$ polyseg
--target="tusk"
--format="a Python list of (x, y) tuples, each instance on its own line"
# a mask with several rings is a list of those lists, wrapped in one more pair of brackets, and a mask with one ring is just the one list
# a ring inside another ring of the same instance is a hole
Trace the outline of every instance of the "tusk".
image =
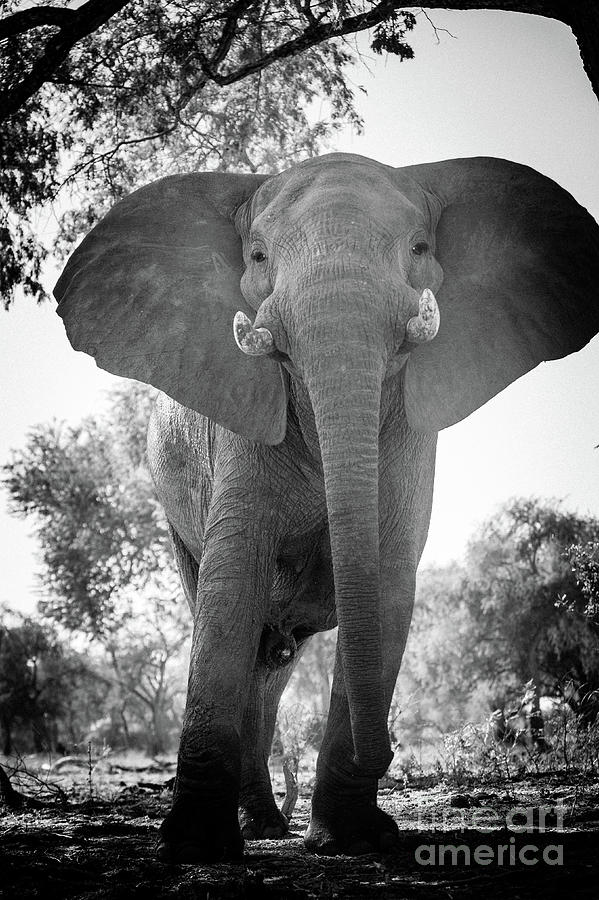
[(233, 328), (235, 340), (238, 347), (246, 354), (252, 356), (260, 356), (270, 354), (275, 348), (274, 340), (270, 331), (264, 327), (254, 328), (248, 316), (242, 311), (238, 311), (234, 317)]
[(432, 340), (437, 334), (440, 322), (440, 315), (436, 299), (432, 291), (428, 288), (423, 290), (422, 294), (419, 300), (419, 314), (409, 319), (406, 326), (406, 340), (412, 343), (423, 343)]

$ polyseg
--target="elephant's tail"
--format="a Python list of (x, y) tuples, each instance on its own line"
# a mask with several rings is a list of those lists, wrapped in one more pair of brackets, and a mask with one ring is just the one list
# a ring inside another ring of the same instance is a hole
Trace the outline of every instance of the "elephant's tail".
[(168, 522), (169, 532), (175, 560), (185, 595), (192, 614), (194, 614), (196, 601), (198, 581), (199, 564), (189, 551), (174, 527)]

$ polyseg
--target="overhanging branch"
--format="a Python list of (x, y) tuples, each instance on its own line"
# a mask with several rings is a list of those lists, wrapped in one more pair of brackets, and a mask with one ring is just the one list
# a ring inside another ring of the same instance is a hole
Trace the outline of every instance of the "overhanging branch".
[(13, 13), (0, 21), (0, 40), (16, 36), (39, 27), (48, 26), (55, 26), (61, 28), (69, 27), (77, 16), (77, 11), (71, 9), (55, 7), (32, 7)]
[[(129, 0), (89, 0), (75, 10), (70, 10), (47, 7), (40, 7), (15, 13), (0, 23), (0, 37), (8, 37), (11, 29), (21, 26), (18, 31), (12, 31), (12, 36), (23, 33), (41, 25), (51, 25), (58, 26), (58, 32), (49, 37), (41, 54), (32, 67), (31, 71), (11, 90), (0, 92), (0, 120), (6, 119), (18, 110), (50, 77), (59, 65), (65, 61), (71, 49), (77, 42), (95, 31), (128, 4)], [(27, 13), (32, 24), (27, 25)], [(3, 32), (2, 28), (8, 28), (9, 34)], [(47, 20), (42, 22), (44, 15)]]
[(322, 42), (374, 27), (386, 19), (390, 14), (403, 8), (406, 4), (393, 0), (383, 0), (367, 12), (346, 18), (334, 23), (322, 23), (312, 17), (307, 28), (296, 38), (285, 42), (262, 56), (233, 71), (223, 74), (219, 73), (214, 66), (212, 60), (203, 64), (203, 73), (220, 86), (229, 85), (267, 67), (275, 62), (298, 54)]

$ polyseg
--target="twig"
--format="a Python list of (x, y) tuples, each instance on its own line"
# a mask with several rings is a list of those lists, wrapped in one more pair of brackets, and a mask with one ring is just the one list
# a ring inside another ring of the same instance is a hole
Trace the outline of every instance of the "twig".
[(457, 40), (457, 36), (451, 33), (448, 29), (444, 28), (438, 28), (434, 23), (425, 9), (421, 7), (420, 11), (425, 17), (431, 26), (434, 32), (436, 40), (438, 44), (440, 43), (439, 32), (444, 32), (450, 37)]
[(90, 740), (88, 743), (88, 777), (89, 799), (91, 801), (93, 801), (93, 784), (92, 775), (93, 771), (92, 758), (92, 743)]
[(16, 791), (13, 787), (9, 777), (1, 765), (0, 767), (0, 798), (9, 809), (16, 810), (22, 809), (26, 807), (38, 809), (42, 808), (46, 808), (50, 805)]
[(64, 790), (57, 784), (48, 780), (48, 775), (44, 778), (25, 768), (24, 774), (32, 783), (40, 786), (40, 793), (45, 791), (56, 796), (62, 804), (68, 804), (67, 796)]
[(291, 769), (287, 760), (283, 761), (283, 772), (285, 779), (285, 783), (286, 791), (284, 800), (281, 808), (281, 812), (288, 822), (290, 821), (298, 799), (298, 789), (297, 780)]
[(133, 145), (155, 140), (168, 135), (175, 131), (177, 126), (176, 124), (157, 132), (136, 138), (124, 139), (119, 140), (115, 145), (108, 150), (104, 151), (84, 160), (81, 164), (77, 165), (59, 185), (51, 198), (55, 200), (59, 192), (69, 183), (73, 181), (80, 172), (101, 162), (110, 161), (117, 153), (121, 147)]

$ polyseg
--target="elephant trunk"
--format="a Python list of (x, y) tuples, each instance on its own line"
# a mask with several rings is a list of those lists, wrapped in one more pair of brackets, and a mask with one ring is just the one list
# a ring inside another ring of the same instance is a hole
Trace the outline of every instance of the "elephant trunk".
[[(364, 264), (357, 271), (335, 272), (335, 294), (331, 297), (326, 288), (330, 281), (328, 268), (316, 269), (302, 286), (303, 309), (310, 312), (300, 322), (292, 320), (285, 326), (295, 345), (293, 358), (301, 373), (311, 401), (320, 445), (329, 524), (339, 635), (338, 640), (350, 715), (355, 764), (367, 775), (382, 777), (392, 758), (387, 725), (386, 691), (383, 683), (379, 543), (379, 425), (382, 384), (388, 352), (386, 335), (396, 335), (396, 321), (406, 321), (405, 338), (407, 347), (433, 339), (439, 326), (439, 313), (432, 290), (426, 289), (419, 294), (408, 286), (383, 307), (389, 314), (388, 322), (376, 301), (376, 285), (364, 296)], [(255, 344), (271, 347), (273, 333), (262, 324), (271, 320), (274, 303), (271, 297), (268, 310), (260, 309), (254, 326), (239, 312), (236, 326), (241, 335), (240, 346), (246, 352), (255, 352)]]
[(306, 382), (314, 412), (321, 450), (329, 523), (339, 634), (338, 638), (350, 714), (354, 751), (354, 761), (364, 773), (378, 777), (384, 774), (392, 758), (387, 726), (387, 714), (382, 677), (382, 645), (379, 582), (378, 445), (382, 368), (381, 353), (375, 359), (357, 360), (354, 348), (352, 364), (345, 357), (332, 364), (330, 354), (322, 353), (320, 374), (313, 366)]

